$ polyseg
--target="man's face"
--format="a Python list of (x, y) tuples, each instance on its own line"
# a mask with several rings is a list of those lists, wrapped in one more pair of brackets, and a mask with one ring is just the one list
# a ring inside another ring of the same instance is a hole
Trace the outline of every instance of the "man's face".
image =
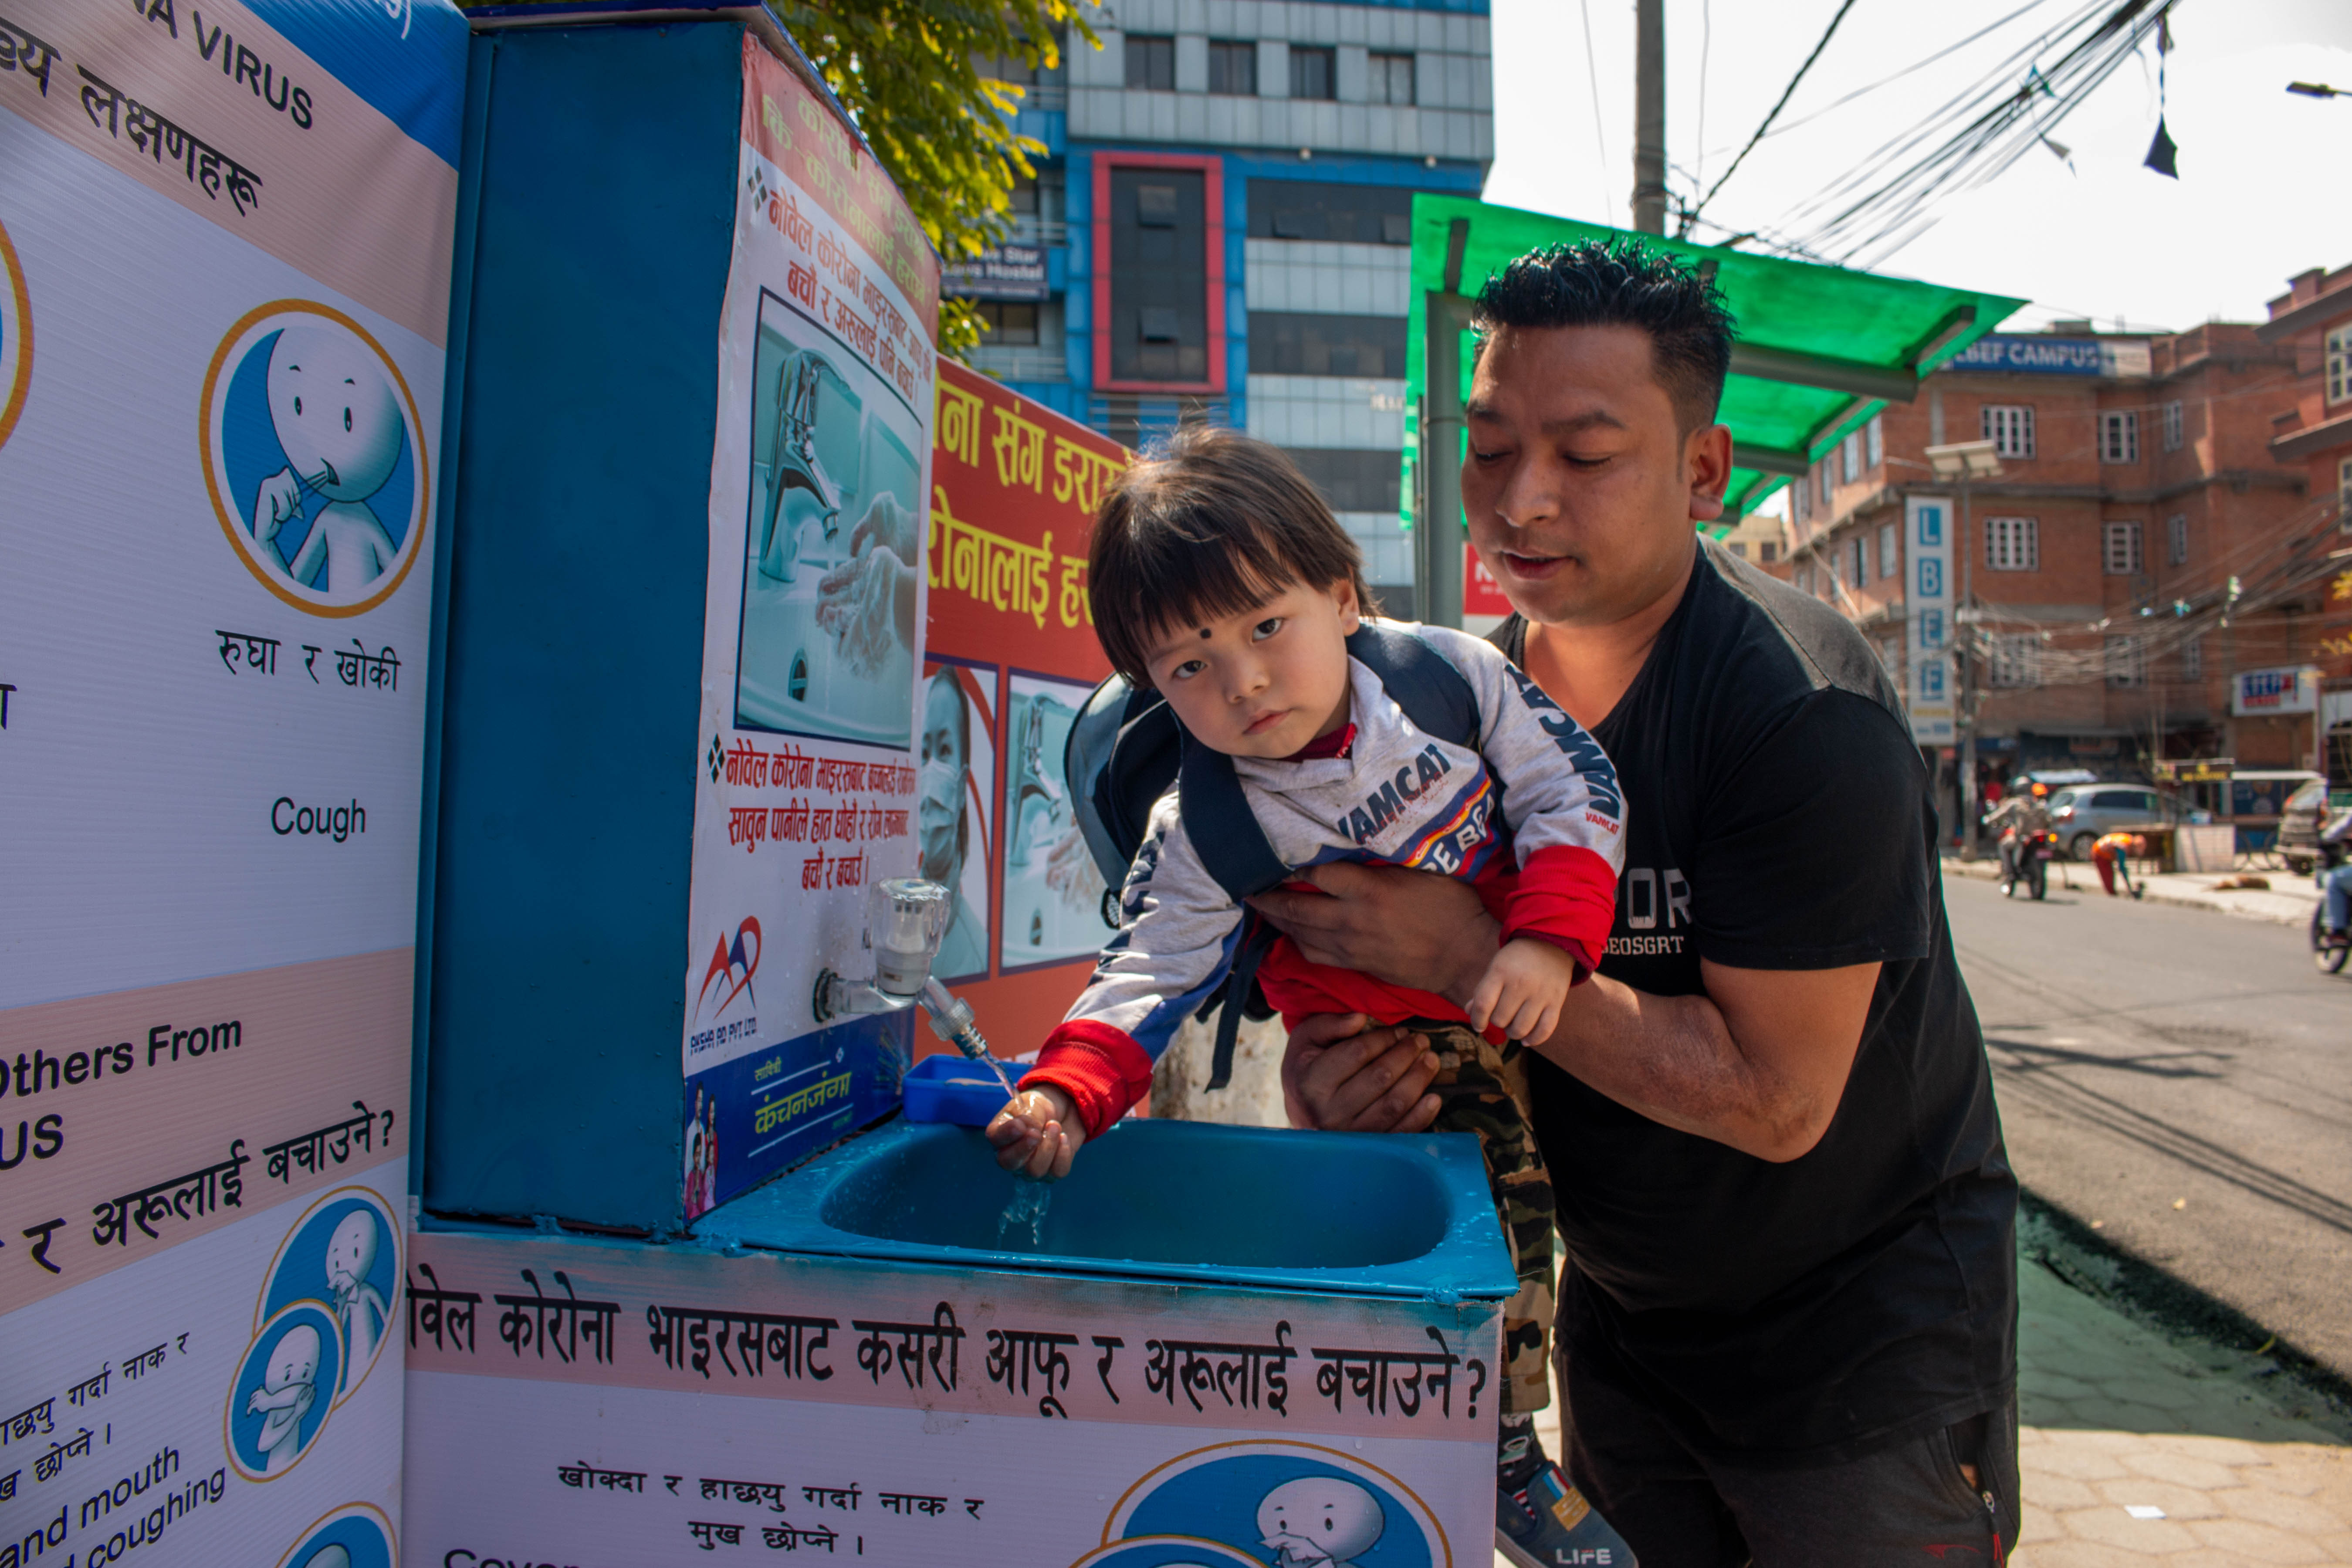
[(1598, 326), (1501, 331), (1489, 340), (1476, 367), (1468, 411), (1469, 440), (1460, 482), (1471, 542), (1512, 603), (1533, 622), (1599, 626), (1624, 619), (1679, 585), (1695, 548), (1694, 521), (1719, 516), (1729, 458), (1729, 432), (1715, 425), (1683, 433), (1674, 403), (1654, 372), (1652, 339), (1638, 327)]

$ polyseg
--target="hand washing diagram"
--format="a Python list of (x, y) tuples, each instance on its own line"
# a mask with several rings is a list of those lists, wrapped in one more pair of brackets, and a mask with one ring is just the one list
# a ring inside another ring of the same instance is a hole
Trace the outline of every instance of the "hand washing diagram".
[(395, 365), (362, 326), (339, 310), (305, 300), (283, 300), (258, 308), (236, 323), (215, 355), (205, 380), (206, 477), (223, 529), (256, 577), (282, 600), (316, 615), (346, 616), (379, 604), (397, 587), (413, 559), (429, 500), (418, 414)]
[(762, 289), (751, 373), (747, 521), (734, 719), (738, 727), (903, 746), (908, 742), (923, 527), (918, 506), (923, 431), (900, 397), (803, 310)]
[(1062, 962), (1095, 953), (1110, 934), (1100, 915), (1102, 883), (1074, 816), (1063, 772), (1064, 751), (1073, 721), (1093, 688), (1087, 685), (1015, 672), (1011, 678), (1005, 730), (1006, 763), (1001, 834), (1004, 848), (1000, 962), (1005, 969)]
[(927, 663), (919, 737), (918, 830), (920, 876), (947, 885), (955, 893), (954, 905), (932, 972), (947, 982), (989, 973), (989, 886), (996, 752), (997, 671), (992, 667), (971, 667), (941, 659)]

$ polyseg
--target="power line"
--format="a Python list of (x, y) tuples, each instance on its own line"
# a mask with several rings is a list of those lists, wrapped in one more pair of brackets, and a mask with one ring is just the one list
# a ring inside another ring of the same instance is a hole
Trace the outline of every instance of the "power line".
[(1608, 187), (1605, 171), (1609, 165), (1598, 85), (1596, 58), (1593, 47), (1590, 18), (1590, 0), (1580, 0), (1586, 47), (1591, 101), (1600, 157), (1595, 165), (1595, 177), (1601, 182), (1602, 204), (1599, 216), (1605, 223), (1612, 217), (1614, 209), (1607, 193)]
[(1704, 195), (1685, 217), (1682, 233), (1687, 235), (1690, 223), (1737, 171), (1740, 164), (1766, 133), (1854, 5), (1856, 0), (1843, 0), (1818, 43), (1799, 68), (1780, 98), (1727, 169)]

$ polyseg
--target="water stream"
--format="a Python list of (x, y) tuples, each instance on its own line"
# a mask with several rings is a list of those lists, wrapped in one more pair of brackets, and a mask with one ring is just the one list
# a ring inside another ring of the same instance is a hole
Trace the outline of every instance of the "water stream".
[[(1017, 1177), (1013, 1194), (1000, 1216), (998, 1230), (998, 1247), (1019, 1246), (1018, 1228), (1026, 1227), (1028, 1250), (1035, 1251), (1042, 1247), (1042, 1226), (1049, 1206), (1053, 1190), (1051, 1184)], [(1016, 1233), (1008, 1243), (1008, 1231)]]

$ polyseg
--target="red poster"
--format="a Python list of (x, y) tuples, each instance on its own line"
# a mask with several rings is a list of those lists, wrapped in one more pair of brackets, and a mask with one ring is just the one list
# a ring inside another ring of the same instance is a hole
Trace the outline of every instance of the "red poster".
[[(1086, 582), (1086, 549), (1096, 509), (1132, 456), (1118, 445), (954, 363), (940, 363), (930, 503), (928, 642), (918, 745), (921, 873), (955, 889), (957, 908), (934, 970), (971, 1004), (996, 1055), (1008, 1058), (1033, 1051), (1081, 989), (1098, 949), (1113, 931), (1102, 917), (1105, 887), (1078, 831), (1062, 766), (1071, 721), (1108, 668), (1094, 633)], [(919, 1050), (942, 1048), (920, 1029)]]

